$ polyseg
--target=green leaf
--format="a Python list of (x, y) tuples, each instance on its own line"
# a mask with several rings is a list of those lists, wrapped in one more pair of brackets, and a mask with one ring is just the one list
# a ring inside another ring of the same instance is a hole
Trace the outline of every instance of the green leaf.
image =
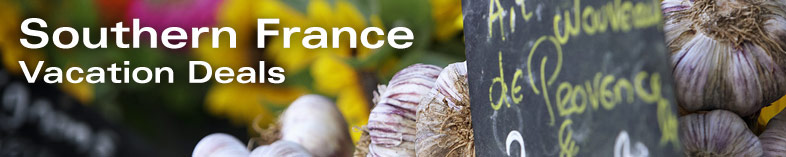
[(387, 29), (391, 29), (395, 27), (406, 27), (412, 29), (414, 36), (413, 46), (408, 49), (421, 49), (427, 47), (431, 38), (432, 26), (433, 25), (432, 21), (430, 5), (429, 1), (425, 0), (377, 0), (376, 3), (379, 7), (380, 10), (379, 15)]

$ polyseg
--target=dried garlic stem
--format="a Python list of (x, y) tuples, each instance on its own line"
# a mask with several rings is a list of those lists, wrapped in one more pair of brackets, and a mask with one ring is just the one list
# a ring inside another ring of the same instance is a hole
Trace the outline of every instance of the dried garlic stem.
[(441, 73), (437, 79), (437, 84), (428, 96), (418, 105), (417, 120), (417, 137), (416, 146), (418, 156), (474, 156), (474, 134), (472, 130), (472, 126), (468, 91), (466, 62), (461, 62), (448, 65)]

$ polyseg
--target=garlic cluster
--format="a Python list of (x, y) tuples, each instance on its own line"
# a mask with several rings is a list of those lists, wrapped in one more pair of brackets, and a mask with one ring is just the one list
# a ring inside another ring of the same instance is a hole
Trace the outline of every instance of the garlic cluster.
[(264, 157), (272, 156), (291, 157), (307, 157), (314, 156), (319, 157), (350, 156), (353, 152), (351, 139), (348, 132), (347, 125), (342, 115), (334, 103), (324, 97), (316, 95), (306, 95), (300, 97), (290, 104), (290, 105), (280, 116), (277, 124), (272, 126), (263, 136), (270, 136), (264, 144), (270, 144), (257, 147), (251, 152), (235, 138), (225, 134), (214, 134), (204, 137), (197, 145), (193, 153), (194, 157), (239, 156)]
[(704, 113), (696, 113), (683, 116), (679, 120), (679, 127), (682, 145), (686, 156), (746, 156), (757, 157), (762, 155), (762, 146), (758, 138), (747, 127), (746, 123), (738, 116), (731, 112), (723, 110), (715, 110)]
[(244, 144), (237, 139), (230, 135), (222, 133), (215, 133), (207, 136), (200, 140), (195, 147), (192, 153), (192, 157), (217, 157), (221, 156), (234, 157), (240, 156), (241, 157), (245, 156), (249, 156), (249, 152)]
[(436, 79), (442, 69), (436, 66), (421, 64), (415, 64), (404, 69), (395, 74), (387, 86), (382, 85), (374, 95), (374, 103), (377, 105), (371, 110), (367, 127), (369, 141), (367, 156), (415, 156), (416, 113), (417, 106), (423, 97), (425, 97), (434, 85)]
[(310, 157), (312, 156), (301, 146), (299, 144), (288, 141), (281, 140), (275, 142), (270, 145), (257, 147), (250, 153), (249, 157)]
[(690, 112), (720, 109), (731, 111), (743, 117), (753, 115), (759, 111), (764, 105), (769, 104), (786, 94), (786, 67), (786, 2), (782, 0), (663, 0), (662, 9), (665, 19), (664, 30), (673, 68), (673, 75), (675, 79), (678, 103), (683, 111)]
[(418, 105), (417, 116), (416, 151), (418, 156), (474, 156), (474, 134), (472, 130), (469, 97), (466, 62), (461, 62), (448, 65), (440, 74), (436, 81), (436, 84), (427, 97)]
[(781, 112), (771, 119), (768, 123), (766, 128), (763, 133), (759, 136), (764, 152), (764, 156), (769, 157), (783, 156), (786, 155), (786, 112), (781, 111)]
[(293, 142), (281, 140), (268, 145), (258, 147), (250, 152), (246, 148), (240, 141), (230, 135), (222, 133), (215, 133), (205, 137), (199, 141), (192, 154), (193, 157), (309, 157), (313, 156), (301, 146), (298, 144)]
[(393, 77), (388, 86), (380, 86), (375, 96), (374, 101), (376, 105), (372, 111), (369, 119), (369, 123), (364, 129), (363, 135), (356, 147), (355, 157), (374, 156), (474, 156), (474, 134), (472, 130), (466, 62), (461, 62), (448, 65), (444, 70), (435, 66), (419, 64), (410, 66), (400, 71)]

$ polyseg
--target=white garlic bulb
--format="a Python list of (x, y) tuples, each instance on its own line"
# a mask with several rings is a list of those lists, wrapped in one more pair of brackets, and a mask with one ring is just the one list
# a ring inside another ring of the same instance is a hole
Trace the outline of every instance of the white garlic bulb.
[(731, 112), (723, 110), (715, 110), (704, 113), (696, 113), (687, 115), (680, 117), (679, 122), (681, 141), (686, 156), (746, 156), (757, 157), (762, 155), (762, 147), (758, 138), (748, 128), (745, 122), (738, 116)]
[(207, 136), (200, 140), (193, 150), (192, 155), (194, 157), (229, 157), (248, 156), (249, 152), (244, 144), (232, 136), (227, 134), (221, 133), (215, 133)]
[(442, 68), (433, 65), (415, 64), (403, 69), (395, 74), (387, 86), (380, 86), (375, 96), (374, 101), (376, 105), (371, 111), (367, 127), (371, 142), (369, 145), (368, 156), (415, 156), (416, 108), (419, 102), (426, 96), (433, 86), (435, 81)]
[(786, 94), (786, 67), (786, 14), (784, 10), (786, 3), (782, 0), (663, 0), (662, 7), (665, 19), (664, 29), (673, 67), (673, 75), (675, 79), (678, 104), (686, 111), (690, 112), (720, 109), (732, 111), (743, 117), (752, 115), (758, 112), (761, 108)]
[(295, 143), (289, 141), (282, 140), (274, 142), (270, 145), (256, 147), (250, 154), (249, 157), (310, 157), (312, 156), (301, 146)]
[(436, 84), (427, 97), (418, 105), (417, 116), (416, 151), (418, 156), (474, 156), (474, 134), (472, 128), (469, 97), (466, 62), (461, 62), (448, 65), (440, 74), (436, 81)]
[(324, 97), (316, 95), (304, 95), (295, 100), (281, 115), (278, 122), (280, 128), (281, 140), (291, 141), (300, 145), (313, 155), (319, 157), (346, 156), (352, 155), (353, 151), (353, 145), (349, 134), (347, 125), (342, 115), (334, 103)]
[(769, 157), (783, 156), (786, 155), (786, 112), (781, 111), (781, 112), (771, 119), (769, 121), (766, 128), (763, 133), (759, 136), (764, 152), (764, 156)]

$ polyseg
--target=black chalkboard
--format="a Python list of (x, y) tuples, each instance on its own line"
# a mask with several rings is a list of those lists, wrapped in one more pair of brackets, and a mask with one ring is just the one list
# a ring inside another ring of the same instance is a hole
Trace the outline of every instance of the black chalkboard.
[(477, 156), (681, 156), (677, 125), (676, 108), (673, 91), (671, 73), (664, 41), (662, 20), (659, 0), (462, 0), (466, 46), (468, 62), (473, 126)]
[(11, 75), (0, 66), (0, 156), (39, 156), (43, 157), (56, 156), (84, 156), (101, 157), (114, 156), (123, 157), (152, 156), (153, 149), (137, 135), (107, 119), (97, 111), (81, 104), (51, 84), (46, 84), (40, 81), (36, 83), (27, 83), (22, 76)]

